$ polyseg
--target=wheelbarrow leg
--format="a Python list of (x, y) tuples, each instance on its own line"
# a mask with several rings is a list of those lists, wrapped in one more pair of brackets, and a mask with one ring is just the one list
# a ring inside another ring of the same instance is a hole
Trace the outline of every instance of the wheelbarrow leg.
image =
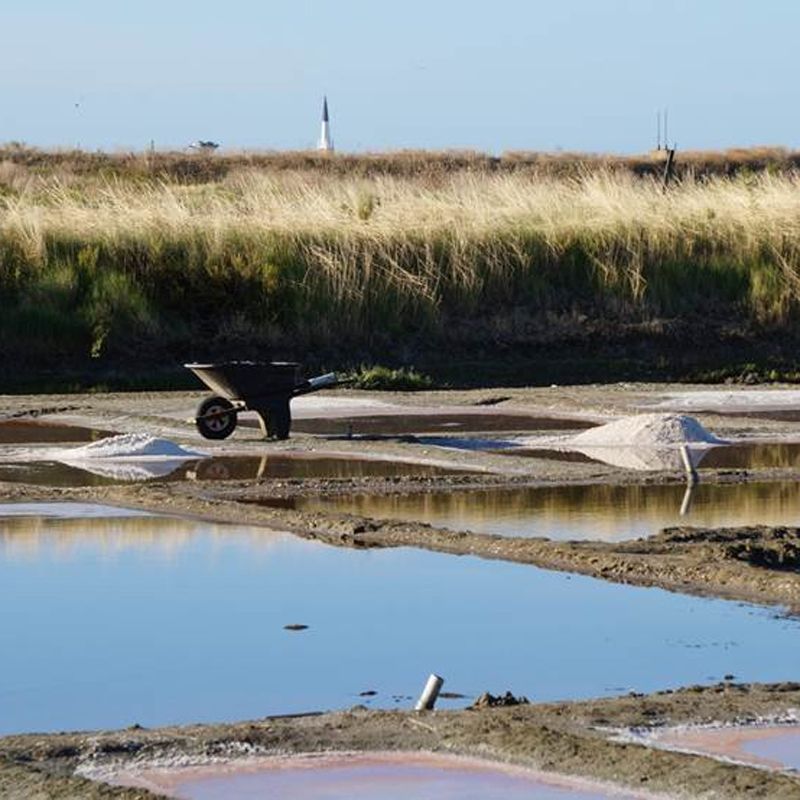
[(275, 438), (281, 440), (289, 439), (291, 424), (291, 412), (288, 400), (281, 400), (265, 405), (261, 405), (254, 409), (258, 416), (262, 432), (266, 438)]
[(259, 425), (264, 439), (269, 438), (269, 411), (265, 408), (260, 407), (255, 409), (259, 421)]

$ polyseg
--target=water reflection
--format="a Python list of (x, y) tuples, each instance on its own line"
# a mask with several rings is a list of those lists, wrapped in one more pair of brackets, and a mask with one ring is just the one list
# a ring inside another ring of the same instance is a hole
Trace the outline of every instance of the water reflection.
[(514, 536), (560, 539), (598, 539), (615, 541), (651, 535), (666, 527), (686, 524), (711, 527), (754, 524), (800, 524), (800, 482), (773, 482), (769, 483), (699, 484), (688, 495), (686, 485), (598, 485), (545, 487), (518, 489), (495, 488), (484, 490), (381, 496), (352, 496), (297, 499), (294, 504), (298, 509), (343, 511), (376, 518), (415, 520), (455, 529)]
[[(0, 732), (113, 727), (246, 718), (371, 703), (380, 707), (409, 706), (432, 668), (447, 678), (447, 689), (473, 697), (484, 691), (510, 690), (540, 699), (575, 698), (695, 683), (734, 673), (743, 680), (790, 680), (800, 655), (798, 624), (755, 608), (543, 571), (532, 567), (404, 549), (361, 552), (334, 548), (260, 530), (209, 525), (203, 522), (131, 518), (107, 522), (48, 519), (10, 520), (0, 512), (3, 535), (0, 551)], [(287, 622), (309, 625), (301, 634), (283, 630)], [(26, 554), (15, 550), (17, 540), (35, 544)], [(374, 698), (358, 697), (366, 688), (378, 692)]]
[(58, 443), (89, 443), (115, 434), (103, 430), (41, 421), (27, 420), (8, 420), (0, 422), (0, 444), (35, 444)]
[[(679, 447), (661, 448), (603, 446), (570, 450), (550, 447), (544, 448), (529, 447), (496, 450), (505, 455), (527, 457), (567, 462), (590, 463), (603, 463), (627, 469), (646, 471), (664, 470), (683, 471), (684, 465)], [(709, 447), (689, 446), (688, 452), (692, 465), (698, 469), (789, 469), (800, 468), (800, 443), (765, 443), (761, 442)]]
[[(173, 558), (189, 544), (195, 532), (184, 520), (157, 517), (81, 518), (56, 518), (33, 516), (0, 516), (0, 557), (10, 560), (19, 559), (33, 559), (46, 555), (63, 560), (80, 557), (87, 551), (104, 558), (111, 558), (130, 550), (148, 551), (151, 557)], [(231, 532), (224, 526), (205, 523), (204, 534), (212, 539), (221, 538)], [(272, 540), (253, 531), (251, 535), (253, 549), (267, 548)], [(7, 510), (0, 504), (0, 515)]]
[(433, 433), (470, 433), (586, 430), (597, 424), (581, 419), (533, 416), (521, 414), (493, 413), (473, 413), (402, 414), (319, 418), (298, 418), (293, 421), (293, 429), (299, 432), (322, 435), (385, 436)]
[(51, 461), (42, 461), (22, 463), (0, 463), (0, 481), (50, 486), (96, 486), (148, 480), (251, 480), (281, 478), (291, 479), (389, 477), (398, 475), (428, 477), (462, 472), (431, 465), (410, 462), (328, 456), (312, 456), (301, 454), (271, 454), (259, 456), (227, 456), (188, 461), (159, 460), (155, 461), (118, 461), (98, 459), (82, 462), (80, 466)]

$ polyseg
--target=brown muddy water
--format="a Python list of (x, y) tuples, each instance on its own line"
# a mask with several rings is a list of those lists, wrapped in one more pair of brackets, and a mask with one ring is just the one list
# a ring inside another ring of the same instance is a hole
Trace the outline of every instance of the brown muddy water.
[(376, 496), (360, 495), (297, 498), (280, 502), (300, 510), (345, 512), (381, 519), (413, 520), (451, 529), (520, 537), (544, 537), (557, 540), (587, 539), (617, 541), (653, 535), (666, 527), (688, 525), (715, 527), (742, 525), (800, 525), (800, 482), (781, 482), (714, 484), (701, 483), (693, 487), (680, 484), (563, 486), (527, 488), (496, 488), (474, 491), (465, 490)]
[(386, 753), (261, 759), (244, 766), (152, 770), (136, 775), (120, 776), (114, 784), (150, 789), (188, 800), (253, 800), (270, 797), (286, 800), (441, 800), (485, 800), (489, 798), (507, 798), (511, 800), (601, 800), (607, 799), (632, 800), (638, 796), (631, 793), (603, 789), (586, 781), (545, 776), (521, 768), (503, 767), (474, 759), (422, 754), (392, 754)]
[(411, 434), (515, 432), (583, 430), (595, 427), (595, 423), (579, 419), (541, 417), (513, 414), (476, 413), (460, 414), (410, 414), (339, 417), (335, 418), (298, 418), (293, 421), (292, 429), (299, 432), (322, 435), (385, 436), (407, 435)]
[(800, 422), (800, 409), (747, 410), (727, 411), (723, 409), (718, 409), (711, 412), (723, 416), (747, 418), (766, 420), (789, 422)]
[(25, 420), (0, 421), (0, 445), (11, 444), (37, 444), (68, 443), (83, 444), (88, 443), (112, 436), (113, 432), (97, 429), (41, 421)]
[[(800, 468), (800, 442), (754, 442), (691, 450), (692, 462), (697, 469), (785, 469)], [(575, 463), (609, 463), (604, 457), (612, 459), (617, 452), (632, 450), (632, 448), (597, 447), (585, 452), (546, 448), (520, 447), (503, 447), (496, 450), (497, 454)], [(652, 469), (682, 469), (682, 463), (678, 450), (659, 450), (650, 448), (655, 456), (652, 460)], [(640, 452), (647, 449), (639, 448)]]
[(281, 478), (290, 479), (390, 477), (399, 476), (424, 477), (463, 474), (462, 470), (449, 469), (427, 464), (346, 457), (273, 454), (261, 456), (227, 456), (188, 461), (110, 461), (101, 459), (81, 462), (80, 466), (53, 461), (14, 463), (0, 461), (0, 481), (57, 487), (74, 487), (108, 485), (147, 480), (173, 481), (192, 480), (252, 480)]

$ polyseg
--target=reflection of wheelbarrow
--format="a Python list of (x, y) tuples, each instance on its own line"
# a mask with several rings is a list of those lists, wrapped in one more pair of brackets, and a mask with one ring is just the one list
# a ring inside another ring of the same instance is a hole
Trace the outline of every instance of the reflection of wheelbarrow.
[(232, 362), (211, 364), (185, 364), (216, 394), (202, 401), (197, 410), (195, 421), (200, 434), (208, 439), (225, 439), (236, 429), (238, 413), (250, 410), (258, 415), (265, 436), (280, 439), (288, 438), (291, 425), (290, 402), (292, 398), (339, 384), (335, 374), (331, 373), (308, 380), (299, 380), (299, 364), (283, 362)]

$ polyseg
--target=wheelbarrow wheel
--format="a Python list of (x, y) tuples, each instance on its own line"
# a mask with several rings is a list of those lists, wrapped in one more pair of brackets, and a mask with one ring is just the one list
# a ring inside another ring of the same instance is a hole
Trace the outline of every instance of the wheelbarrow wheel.
[(237, 414), (232, 403), (223, 397), (213, 396), (202, 401), (198, 407), (195, 421), (198, 430), (204, 438), (219, 440), (224, 439), (231, 435), (237, 426)]

